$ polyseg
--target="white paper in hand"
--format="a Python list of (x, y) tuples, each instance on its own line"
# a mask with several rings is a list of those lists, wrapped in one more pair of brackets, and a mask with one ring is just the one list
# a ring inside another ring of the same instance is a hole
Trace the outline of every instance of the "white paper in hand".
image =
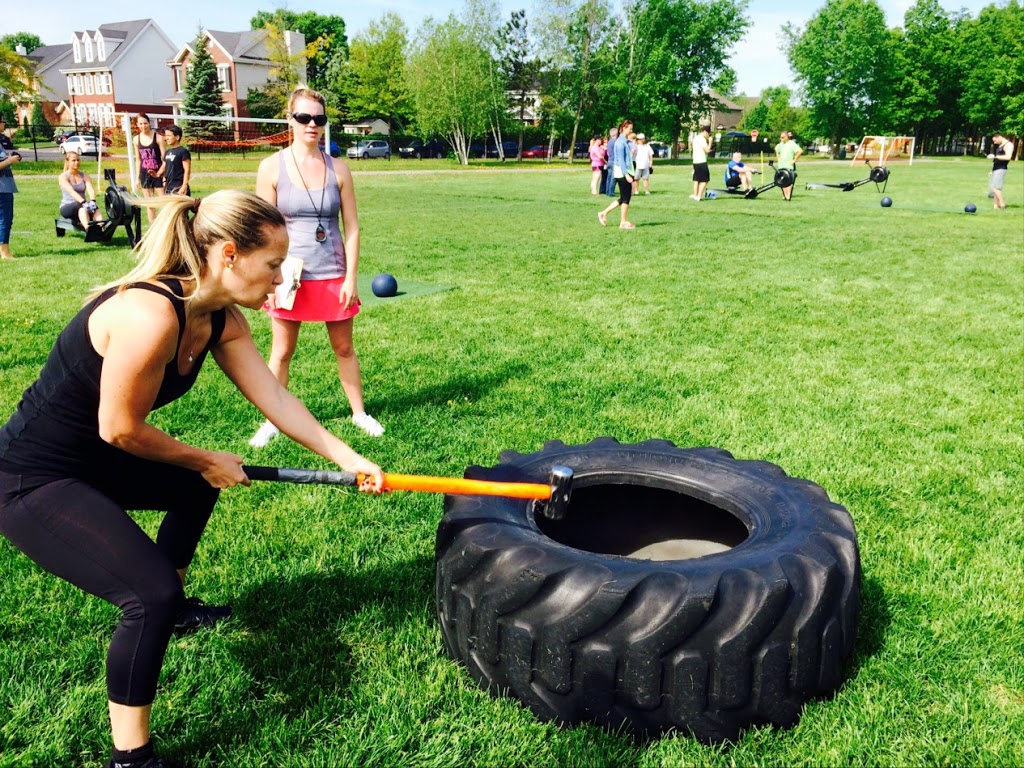
[(286, 310), (292, 310), (297, 292), (301, 284), (300, 279), (302, 270), (303, 260), (288, 255), (281, 266), (283, 282), (275, 288), (275, 298), (277, 307)]

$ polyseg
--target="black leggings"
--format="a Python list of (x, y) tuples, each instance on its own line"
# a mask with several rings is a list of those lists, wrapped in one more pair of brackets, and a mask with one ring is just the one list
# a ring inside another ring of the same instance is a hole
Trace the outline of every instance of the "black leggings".
[[(175, 615), (185, 597), (177, 570), (188, 567), (219, 493), (194, 471), (128, 456), (123, 461), (104, 467), (103, 477), (89, 482), (73, 478), (55, 479), (0, 472), (0, 532), (42, 568), (123, 610), (108, 650), (106, 673), (109, 700), (118, 704), (141, 707), (153, 701), (165, 651), (173, 630)], [(155, 542), (125, 513), (128, 508), (166, 511)]]
[(619, 194), (618, 203), (621, 205), (627, 205), (631, 202), (632, 188), (632, 183), (628, 181), (625, 177), (616, 178), (619, 190)]

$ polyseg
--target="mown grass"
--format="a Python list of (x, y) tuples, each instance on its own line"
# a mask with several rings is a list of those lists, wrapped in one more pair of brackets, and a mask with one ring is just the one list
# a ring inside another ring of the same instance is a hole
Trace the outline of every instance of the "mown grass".
[[(874, 188), (804, 191), (803, 182), (863, 179), (863, 169), (829, 163), (803, 164), (794, 201), (786, 205), (775, 189), (753, 202), (733, 198), (694, 203), (687, 168), (662, 166), (630, 212), (636, 231), (600, 228), (595, 215), (608, 199), (588, 196), (588, 171), (448, 173), (453, 164), (409, 163), (432, 172), (357, 174), (365, 276), (381, 271), (451, 290), (367, 305), (355, 326), (368, 404), (388, 429), (378, 441), (353, 429), (322, 329), (305, 329), (291, 387), (330, 428), (390, 471), (458, 475), (471, 463), (493, 464), (502, 450), (536, 451), (549, 438), (581, 443), (602, 435), (724, 447), (740, 458), (764, 459), (818, 483), (850, 510), (858, 529), (864, 573), (862, 614), (856, 651), (834, 699), (810, 703), (793, 730), (753, 729), (736, 744), (707, 748), (680, 734), (643, 745), (589, 726), (563, 730), (540, 722), (514, 701), (490, 698), (443, 651), (433, 605), (433, 535), (442, 510), (440, 496), (396, 493), (377, 498), (335, 489), (258, 484), (225, 492), (191, 571), (191, 588), (207, 600), (232, 600), (237, 618), (222, 628), (171, 643), (154, 712), (154, 733), (162, 752), (195, 766), (476, 765), (1018, 765), (1024, 763), (1023, 523), (1024, 231), (1022, 168), (1014, 163), (1006, 186), (1011, 209), (995, 213), (986, 198), (985, 163), (967, 160), (927, 160), (894, 167), (885, 211)], [(0, 554), (0, 766), (97, 764), (108, 749), (103, 658), (117, 611), (48, 576), (4, 542)], [(121, 234), (112, 248), (52, 236), (55, 181), (21, 176), (12, 246), (19, 259), (0, 265), (0, 407), (9, 414), (89, 287), (125, 271), (132, 261)], [(323, 467), (325, 462), (281, 438), (259, 453), (245, 444), (260, 418), (212, 365), (190, 395), (152, 418), (184, 441), (239, 453), (252, 463)], [(196, 192), (253, 184), (248, 175), (197, 177)], [(269, 349), (268, 321), (251, 313), (257, 342)], [(141, 512), (136, 519), (153, 531), (159, 516)]]

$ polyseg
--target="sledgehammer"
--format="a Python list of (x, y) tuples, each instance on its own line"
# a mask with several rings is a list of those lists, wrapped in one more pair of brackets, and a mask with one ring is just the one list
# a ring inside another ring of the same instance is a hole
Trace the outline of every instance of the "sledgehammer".
[[(535, 510), (554, 521), (564, 517), (572, 493), (573, 470), (567, 466), (556, 465), (551, 468), (549, 484), (505, 482), (414, 475), (384, 474), (383, 491), (397, 490), (420, 491), (461, 495), (499, 496), (504, 497), (535, 500)], [(309, 484), (357, 486), (365, 479), (366, 475), (341, 471), (330, 471), (243, 465), (243, 471), (251, 480)]]

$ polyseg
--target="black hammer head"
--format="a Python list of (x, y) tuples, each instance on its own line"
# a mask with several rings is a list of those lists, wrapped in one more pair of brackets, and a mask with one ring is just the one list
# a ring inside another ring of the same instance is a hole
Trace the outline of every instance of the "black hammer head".
[(541, 513), (546, 517), (553, 520), (558, 520), (564, 517), (571, 496), (573, 480), (573, 470), (567, 466), (556, 465), (551, 468), (550, 478), (551, 494), (547, 501), (537, 501)]

